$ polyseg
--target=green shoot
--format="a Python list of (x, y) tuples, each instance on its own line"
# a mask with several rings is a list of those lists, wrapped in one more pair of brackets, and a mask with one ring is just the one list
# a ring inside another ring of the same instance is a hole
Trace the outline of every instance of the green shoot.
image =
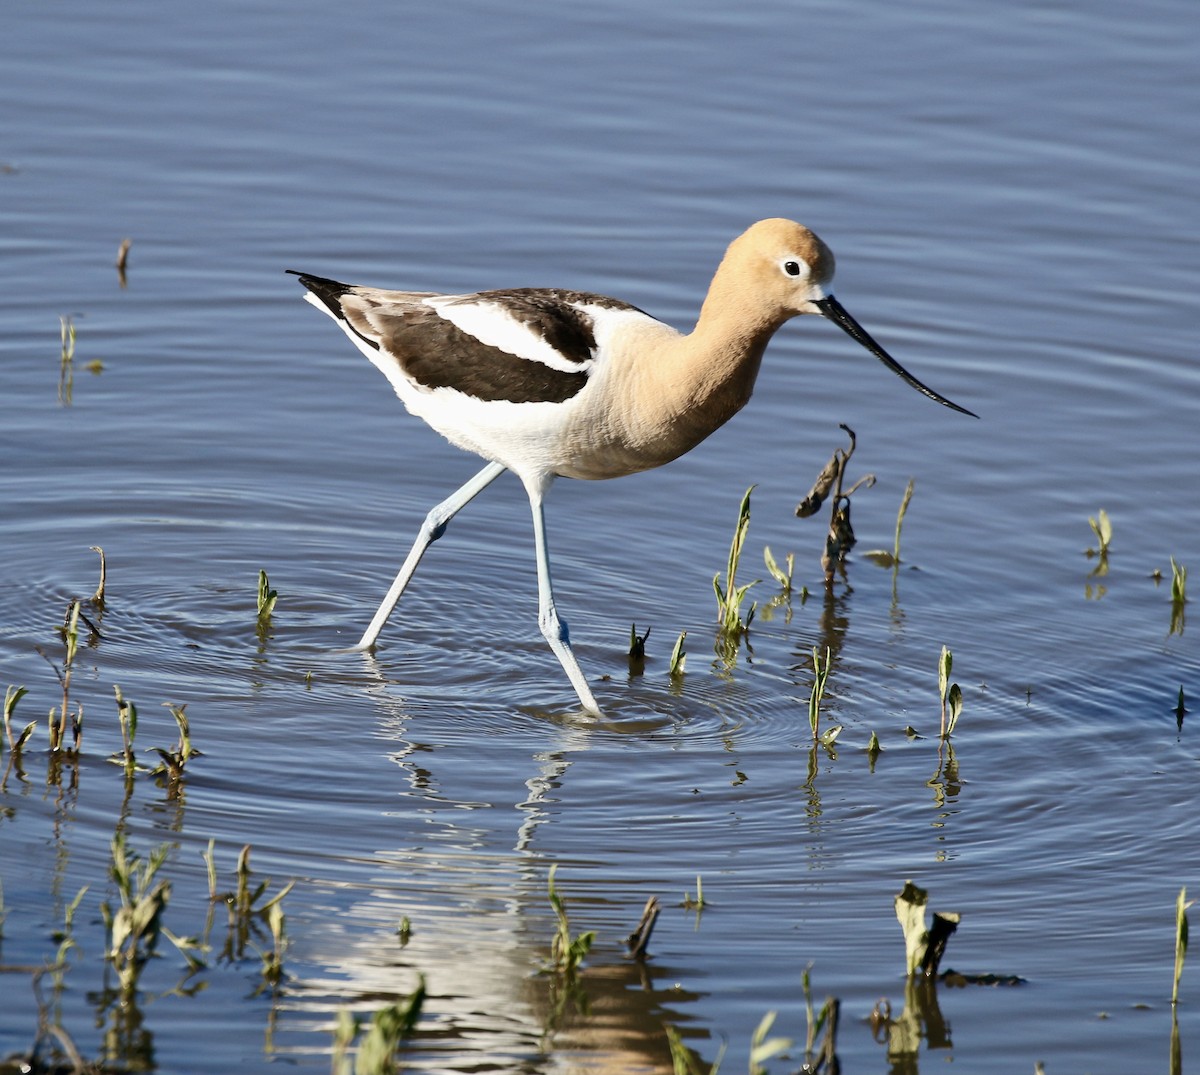
[(402, 948), (407, 946), (412, 936), (412, 924), (409, 917), (406, 915), (401, 917), (396, 930), (397, 938)]
[(210, 838), (206, 851), (202, 852), (202, 857), (206, 865), (206, 870), (209, 888), (209, 896), (210, 902), (216, 902), (219, 898), (217, 891), (217, 870), (215, 862), (215, 838)]
[(910, 478), (908, 482), (898, 511), (894, 535), (894, 543), (892, 551), (877, 549), (868, 552), (864, 555), (880, 566), (897, 569), (901, 562), (900, 552), (902, 527), (914, 490), (914, 480)]
[(791, 593), (795, 558), (794, 553), (789, 553), (786, 558), (786, 570), (782, 569), (773, 556), (768, 545), (764, 550), (764, 560), (768, 571), (777, 582), (785, 593)]
[[(836, 1070), (836, 1035), (841, 1003), (833, 996), (827, 997), (819, 1013), (814, 1013), (810, 976), (811, 962), (802, 973), (802, 989), (805, 1003), (806, 1025), (805, 1063), (801, 1071), (817, 1072), (825, 1069), (827, 1064), (830, 1071)], [(815, 1054), (816, 1039), (825, 1030), (825, 1039), (818, 1058)]]
[(1186, 886), (1181, 888), (1177, 901), (1176, 914), (1174, 977), (1171, 1004), (1176, 1007), (1178, 1001), (1179, 985), (1187, 950), (1189, 929), (1186, 911), (1195, 901), (1186, 901)]
[(728, 1044), (723, 1041), (716, 1059), (710, 1066), (705, 1066), (696, 1053), (685, 1045), (677, 1028), (669, 1024), (663, 1026), (667, 1037), (673, 1068), (673, 1075), (718, 1075)]
[(690, 893), (685, 893), (682, 906), (688, 909), (701, 910), (707, 905), (703, 893), (701, 876), (698, 874), (696, 878), (696, 892), (694, 896)]
[(3, 723), (5, 736), (11, 753), (15, 754), (19, 753), (36, 727), (36, 721), (30, 723), (18, 737), (14, 738), (12, 727), (12, 720), (16, 706), (28, 692), (27, 687), (16, 687), (9, 685), (6, 690), (3, 712)]
[[(376, 1012), (359, 1046), (353, 1067), (354, 1075), (393, 1075), (398, 1070), (395, 1055), (398, 1049), (414, 1035), (426, 995), (425, 983), (422, 976), (415, 991), (405, 1000), (388, 1006)], [(361, 1029), (361, 1023), (347, 1011), (341, 1011), (334, 1032), (333, 1069), (334, 1075), (350, 1075), (351, 1069), (346, 1056), (347, 1051)]]
[(186, 713), (186, 705), (164, 703), (175, 719), (179, 730), (179, 739), (174, 749), (153, 748), (162, 760), (161, 764), (153, 771), (152, 775), (165, 776), (172, 793), (177, 791), (186, 766), (190, 758), (202, 753), (192, 746), (190, 736), (190, 727)]
[(734, 639), (739, 638), (749, 629), (757, 604), (752, 604), (744, 620), (741, 609), (747, 593), (758, 581), (737, 586), (736, 576), (750, 521), (750, 499), (754, 486), (750, 486), (740, 504), (738, 520), (732, 539), (727, 563), (726, 584), (722, 588), (719, 571), (714, 577), (713, 585), (717, 600), (719, 629), (722, 634)]
[(583, 932), (576, 936), (571, 935), (569, 920), (564, 903), (555, 886), (556, 864), (550, 868), (548, 880), (548, 891), (549, 899), (557, 921), (556, 931), (552, 941), (550, 969), (568, 979), (575, 975), (590, 950), (595, 938), (594, 931)]
[(872, 771), (879, 755), (883, 750), (876, 733), (872, 730), (867, 748), (867, 754)]
[(819, 733), (820, 708), (831, 666), (831, 652), (827, 646), (824, 662), (822, 662), (818, 648), (813, 645), (812, 652), (814, 671), (814, 679), (810, 693), (809, 706), (809, 720), (813, 740), (823, 739)]
[(647, 628), (644, 634), (640, 635), (637, 632), (636, 624), (631, 624), (630, 641), (628, 656), (631, 661), (638, 662), (644, 661), (645, 657), (645, 644), (650, 634), (650, 628)]
[(939, 689), (941, 704), (941, 726), (940, 737), (943, 741), (951, 736), (957, 724), (962, 708), (962, 693), (958, 684), (949, 682), (953, 660), (951, 651), (943, 645), (938, 665)]
[(283, 977), (283, 955), (287, 945), (285, 934), (285, 917), (279, 900), (273, 900), (267, 908), (265, 917), (272, 940), (272, 946), (260, 952), (262, 962), (261, 975), (265, 986), (273, 988), (278, 986)]
[(151, 852), (147, 861), (127, 852), (124, 834), (119, 832), (113, 839), (111, 846), (112, 863), (109, 874), (117, 887), (120, 903), (115, 910), (106, 902), (100, 905), (108, 936), (105, 958), (113, 967), (124, 995), (129, 996), (136, 990), (138, 979), (145, 964), (154, 954), (162, 930), (161, 919), (170, 897), (171, 885), (166, 880), (155, 881), (155, 876), (169, 854), (169, 845), (164, 844)]
[(1085, 552), (1088, 557), (1098, 556), (1103, 559), (1107, 557), (1112, 535), (1112, 528), (1110, 520), (1106, 512), (1102, 508), (1096, 517), (1089, 517), (1088, 521), (1096, 540), (1097, 548), (1090, 548)]
[(270, 589), (267, 573), (260, 569), (258, 580), (257, 603), (257, 617), (259, 625), (264, 625), (269, 621), (277, 601), (277, 591)]
[(131, 780), (135, 774), (145, 768), (138, 763), (134, 751), (134, 744), (138, 721), (136, 705), (124, 698), (119, 685), (114, 685), (114, 692), (118, 709), (118, 714), (124, 749), (119, 753), (111, 756), (108, 761), (122, 766), (127, 780)]
[(62, 688), (62, 703), (60, 709), (51, 708), (48, 719), (50, 750), (56, 752), (65, 749), (67, 722), (70, 716), (76, 750), (82, 733), (82, 706), (78, 707), (74, 714), (70, 714), (70, 690), (74, 664), (78, 649), (78, 624), (81, 612), (79, 600), (75, 600), (68, 606), (67, 615), (62, 629), (64, 641), (64, 656), (62, 668), (54, 667)]
[(671, 653), (669, 664), (669, 674), (673, 679), (682, 676), (685, 670), (686, 652), (684, 648), (684, 643), (687, 636), (686, 630), (680, 632)]
[(898, 512), (894, 536), (893, 562), (898, 566), (901, 561), (900, 555), (901, 533), (903, 522), (914, 491), (914, 480), (910, 477)]
[[(270, 877), (252, 887), (249, 861), (251, 846), (246, 844), (239, 854), (235, 870), (236, 884), (234, 891), (216, 892), (216, 873), (212, 841), (204, 857), (208, 868), (210, 901), (226, 903), (228, 918), (228, 931), (222, 954), (227, 959), (241, 959), (254, 931), (258, 930), (260, 923), (265, 922), (272, 933), (281, 960), (284, 943), (282, 918), (274, 919), (275, 909), (292, 889), (295, 882), (290, 882), (262, 905), (258, 902), (266, 893), (271, 883)], [(264, 978), (271, 964), (264, 954)]]
[(776, 1011), (769, 1011), (760, 1022), (752, 1035), (749, 1067), (750, 1075), (766, 1075), (766, 1069), (763, 1065), (768, 1060), (788, 1051), (794, 1045), (791, 1039), (779, 1037), (767, 1038), (776, 1018)]
[(73, 397), (73, 380), (74, 368), (73, 363), (76, 340), (76, 332), (72, 316), (60, 316), (60, 334), (61, 342), (60, 375), (58, 387), (58, 399), (61, 404), (70, 405)]
[(1187, 601), (1186, 592), (1187, 568), (1177, 563), (1173, 557), (1170, 560), (1172, 572), (1172, 587), (1171, 592), (1172, 602), (1176, 604), (1182, 604)]

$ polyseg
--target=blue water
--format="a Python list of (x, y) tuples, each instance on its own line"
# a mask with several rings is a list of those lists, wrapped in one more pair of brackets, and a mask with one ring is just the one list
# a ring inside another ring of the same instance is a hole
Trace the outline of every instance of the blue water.
[[(843, 1070), (914, 1070), (950, 1059), (974, 1072), (1159, 1070), (1168, 1054), (1175, 897), (1198, 888), (1195, 729), (1173, 709), (1200, 694), (1193, 602), (1173, 628), (1169, 562), (1200, 564), (1195, 325), (1200, 19), (1184, 0), (1145, 5), (759, 4), (441, 5), (17, 3), (0, 41), (0, 682), (28, 687), (13, 725), (39, 724), (0, 795), (0, 875), (7, 914), (0, 957), (0, 1055), (29, 1053), (39, 1032), (38, 999), (86, 1057), (176, 1071), (327, 1070), (338, 1011), (369, 1015), (426, 979), (430, 999), (406, 1064), (421, 1071), (669, 1071), (665, 1023), (711, 1063), (728, 1038), (727, 1070), (741, 1070), (762, 1014), (778, 1009), (775, 1032), (804, 1040), (800, 972), (842, 1003)], [(808, 223), (838, 254), (837, 298), (914, 374), (982, 417), (977, 423), (922, 400), (829, 324), (806, 318), (779, 332), (747, 411), (670, 468), (611, 483), (558, 483), (547, 506), (559, 604), (607, 717), (585, 720), (538, 632), (528, 505), (516, 481), (496, 482), (431, 551), (371, 659), (337, 652), (360, 636), (426, 510), (479, 467), (405, 414), (383, 379), (308, 305), (286, 267), (382, 286), (452, 291), (548, 284), (612, 293), (686, 329), (728, 240), (770, 214)], [(256, 878), (288, 893), (283, 982), (262, 992), (258, 953), (221, 960), (226, 911), (217, 906), (204, 970), (172, 993), (187, 968), (166, 940), (142, 976), (132, 1032), (103, 993), (109, 841), (120, 830), (138, 853), (169, 843), (167, 928), (202, 935), (210, 904), (202, 852), (212, 838), (224, 888), (246, 843)], [(927, 1034), (907, 1069), (863, 1022), (881, 996), (904, 1008), (904, 951), (891, 900), (909, 876), (964, 919), (946, 958), (959, 971), (1020, 976), (1022, 987), (938, 989), (950, 1041)], [(879, 480), (853, 497), (859, 549), (889, 548), (905, 482), (916, 481), (895, 575), (857, 554), (827, 592), (819, 565), (824, 519), (796, 520), (793, 509), (843, 435), (843, 421), (859, 435), (849, 473)], [(99, 639), (83, 637), (70, 695), (86, 712), (82, 757), (59, 766), (46, 749), (46, 711), (61, 703), (62, 609), (97, 585), (97, 545), (110, 568)], [(113, 686), (139, 705), (138, 751), (175, 741), (168, 703), (185, 703), (198, 748), (178, 796), (142, 773), (129, 788), (107, 757), (121, 748)], [(711, 576), (723, 567), (740, 497), (755, 484), (744, 573), (761, 608), (733, 662), (715, 653)], [(592, 1011), (554, 1020), (544, 964), (554, 926), (545, 887), (553, 863), (575, 928), (598, 933), (582, 979)], [(948, 645), (965, 701), (950, 772), (938, 752), (937, 657)], [(845, 726), (833, 754), (809, 745), (812, 647), (834, 654), (824, 718)], [(644, 970), (626, 958), (623, 943), (651, 894), (664, 902)], [(54, 960), (65, 907), (86, 884), (60, 990), (31, 970)], [(762, 546), (796, 554), (795, 595), (772, 610)], [(1183, 1057), (1200, 1043), (1191, 966), (1177, 1015)], [(1106, 575), (1084, 555), (1100, 508), (1114, 524)], [(268, 630), (255, 631), (258, 570), (280, 594)], [(643, 675), (625, 660), (630, 623), (652, 631)], [(686, 629), (687, 674), (672, 681), (666, 659)], [(62, 375), (60, 318), (75, 325), (75, 359)], [(700, 915), (679, 905), (700, 875), (708, 905)], [(124, 237), (132, 240), (124, 286), (113, 263)], [(769, 1069), (795, 1071), (803, 1048)]]

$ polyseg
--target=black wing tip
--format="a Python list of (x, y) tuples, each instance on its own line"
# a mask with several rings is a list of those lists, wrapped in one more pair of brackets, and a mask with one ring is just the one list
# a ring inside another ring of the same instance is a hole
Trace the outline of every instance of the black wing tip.
[(288, 269), (285, 273), (297, 276), (301, 284), (320, 299), (323, 304), (336, 316), (342, 317), (342, 310), (340, 300), (342, 296), (353, 290), (353, 286), (334, 280), (295, 270)]

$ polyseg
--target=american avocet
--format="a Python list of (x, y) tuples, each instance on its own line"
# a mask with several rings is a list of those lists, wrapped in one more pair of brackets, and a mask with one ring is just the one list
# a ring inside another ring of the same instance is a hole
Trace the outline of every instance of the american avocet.
[(401, 569), (355, 649), (371, 650), (428, 546), (441, 537), (453, 516), (507, 469), (521, 480), (531, 502), (539, 589), (539, 625), (587, 711), (600, 709), (571, 649), (567, 626), (555, 610), (542, 504), (555, 477), (606, 480), (663, 465), (692, 449), (741, 409), (749, 400), (766, 346), (775, 331), (794, 315), (819, 313), (834, 322), (913, 387), (943, 405), (972, 416), (913, 377), (873, 340), (829, 292), (835, 261), (828, 247), (808, 229), (784, 218), (759, 221), (732, 242), (717, 269), (693, 332), (684, 335), (624, 301), (569, 290), (529, 288), (451, 295), (353, 286), (291, 270), (308, 290), (306, 300), (330, 315), (365, 356), (383, 372), (407, 408), (454, 444), (490, 460), (484, 468), (428, 514)]

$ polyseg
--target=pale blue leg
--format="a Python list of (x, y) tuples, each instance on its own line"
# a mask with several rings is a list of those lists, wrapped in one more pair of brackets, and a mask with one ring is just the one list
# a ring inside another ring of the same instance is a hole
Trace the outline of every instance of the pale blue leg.
[(585, 679), (571, 648), (567, 623), (559, 618), (554, 603), (542, 505), (548, 482), (535, 486), (527, 484), (532, 509), (539, 590), (539, 627), (566, 672), (585, 710), (600, 716), (601, 711)]
[(429, 545), (443, 535), (450, 519), (502, 473), (506, 468), (499, 463), (491, 462), (449, 497), (429, 512), (405, 561), (373, 619), (354, 649), (359, 650), (371, 649), (403, 593)]

